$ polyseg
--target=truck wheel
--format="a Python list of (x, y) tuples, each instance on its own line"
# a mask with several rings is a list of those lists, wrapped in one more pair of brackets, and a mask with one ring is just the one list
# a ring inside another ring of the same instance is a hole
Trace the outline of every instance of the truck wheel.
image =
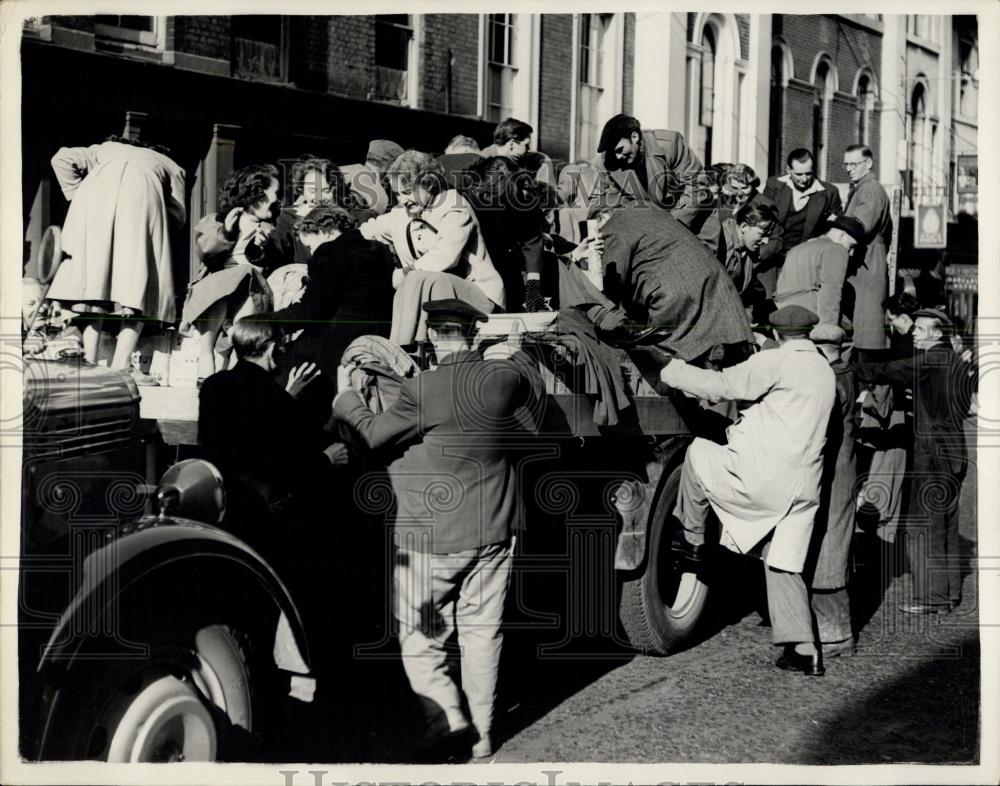
[(673, 533), (680, 525), (672, 514), (679, 490), (681, 467), (677, 465), (662, 484), (649, 521), (649, 539), (643, 572), (631, 580), (624, 581), (621, 590), (619, 609), (620, 620), (630, 644), (643, 654), (666, 655), (681, 649), (691, 638), (705, 607), (708, 595), (708, 585), (694, 573), (677, 571), (670, 557), (669, 548)]
[(188, 637), (175, 637), (175, 641), (151, 643), (148, 657), (132, 660), (114, 659), (84, 660), (69, 669), (50, 703), (40, 754), (41, 759), (94, 759), (119, 762), (202, 761), (246, 759), (251, 750), (248, 740), (254, 731), (254, 698), (247, 646), (229, 626), (214, 624), (202, 627)]

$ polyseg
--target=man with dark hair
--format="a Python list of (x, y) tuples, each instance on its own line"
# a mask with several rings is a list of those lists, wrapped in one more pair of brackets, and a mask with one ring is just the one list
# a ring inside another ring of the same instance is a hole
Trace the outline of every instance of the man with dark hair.
[(815, 314), (799, 306), (790, 306), (774, 312), (770, 319), (779, 348), (756, 353), (744, 362), (721, 371), (705, 370), (674, 359), (660, 371), (662, 383), (715, 404), (724, 401), (744, 402), (740, 418), (727, 429), (725, 445), (700, 437), (693, 440), (685, 455), (678, 498), (673, 514), (682, 526), (683, 540), (677, 540), (674, 547), (689, 560), (697, 562), (703, 551), (710, 512), (715, 513), (722, 527), (720, 544), (736, 553), (763, 555), (773, 642), (786, 648), (775, 666), (817, 677), (825, 672), (817, 649), (806, 586), (802, 577), (820, 496), (824, 444), (835, 397), (834, 372), (807, 336), (818, 320)]
[(847, 281), (854, 289), (855, 299), (852, 317), (854, 349), (862, 352), (886, 348), (885, 314), (883, 306), (888, 287), (887, 252), (893, 232), (889, 196), (873, 172), (872, 150), (863, 145), (851, 145), (844, 152), (843, 163), (851, 182), (845, 214), (860, 221), (865, 228), (865, 234), (860, 244), (863, 249), (863, 259), (856, 259)]
[(774, 296), (775, 305), (779, 307), (792, 304), (798, 304), (817, 313), (822, 324), (840, 327), (845, 310), (844, 305), (844, 284), (851, 252), (864, 235), (864, 226), (855, 219), (843, 216), (832, 220), (823, 236), (809, 240), (792, 248), (787, 257), (779, 275)]
[(797, 148), (788, 155), (786, 175), (769, 177), (762, 192), (776, 207), (780, 232), (774, 234), (761, 251), (761, 268), (760, 277), (769, 296), (774, 293), (778, 275), (785, 258), (791, 249), (824, 231), (828, 219), (840, 215), (842, 206), (838, 190), (835, 186), (816, 178), (813, 156), (806, 148)]
[(669, 212), (684, 225), (690, 227), (710, 202), (710, 198), (698, 181), (704, 176), (702, 163), (688, 147), (682, 135), (676, 131), (656, 129), (643, 132), (637, 119), (621, 113), (611, 118), (602, 129), (595, 162), (599, 177), (590, 197), (591, 216), (601, 209), (634, 202), (644, 205), (654, 205)]
[(967, 459), (963, 422), (968, 410), (968, 386), (962, 383), (967, 366), (949, 343), (948, 333), (953, 325), (947, 315), (936, 309), (920, 309), (913, 314), (913, 353), (910, 357), (884, 362), (858, 362), (856, 375), (862, 385), (887, 384), (912, 386), (914, 407), (914, 450), (910, 486), (910, 504), (906, 527), (906, 541), (913, 584), (911, 601), (900, 605), (901, 612), (916, 614), (946, 613), (960, 604), (962, 591), (960, 565), (961, 553), (958, 533), (960, 492)]
[(347, 459), (343, 444), (335, 443), (323, 450), (321, 434), (310, 432), (295, 400), (319, 372), (314, 364), (305, 364), (291, 370), (284, 388), (276, 381), (283, 332), (265, 316), (238, 319), (230, 332), (232, 344), (238, 360), (234, 367), (207, 377), (199, 393), (199, 442), (206, 458), (218, 467), (226, 482), (227, 510), (225, 525), (257, 546), (269, 541), (266, 526), (280, 510), (306, 509), (317, 490), (328, 486), (327, 474), (332, 464), (341, 464)]
[[(395, 608), (404, 669), (425, 710), (426, 727), (418, 745), (426, 749), (464, 745), (464, 756), (484, 757), (492, 754), (491, 728), (503, 633), (501, 627), (512, 557), (511, 527), (517, 508), (517, 472), (500, 438), (517, 425), (514, 416), (528, 390), (514, 362), (484, 359), (470, 344), (477, 322), (486, 322), (486, 315), (459, 299), (424, 302), (429, 335), (439, 366), (404, 382), (395, 405), (381, 415), (374, 415), (350, 388), (346, 369), (342, 374), (333, 414), (351, 428), (369, 449), (393, 449), (400, 457), (388, 467), (396, 498), (395, 527)], [(461, 691), (448, 672), (446, 643), (456, 628), (461, 652)], [(463, 709), (463, 694), (471, 716), (472, 729)]]
[(493, 144), (482, 150), (482, 156), (487, 158), (498, 156), (503, 156), (516, 159), (528, 151), (533, 130), (532, 126), (522, 121), (508, 117), (499, 123), (494, 130)]

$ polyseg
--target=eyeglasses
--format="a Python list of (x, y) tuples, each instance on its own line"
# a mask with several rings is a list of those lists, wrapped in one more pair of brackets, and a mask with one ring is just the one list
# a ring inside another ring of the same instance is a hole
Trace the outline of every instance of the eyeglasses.
[(853, 169), (858, 167), (865, 163), (865, 161), (858, 162), (844, 162), (842, 166), (846, 169)]

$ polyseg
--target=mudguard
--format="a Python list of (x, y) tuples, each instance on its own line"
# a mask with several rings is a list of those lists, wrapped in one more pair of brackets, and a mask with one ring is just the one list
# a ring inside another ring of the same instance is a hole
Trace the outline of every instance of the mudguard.
[(87, 556), (83, 564), (83, 577), (77, 592), (52, 632), (38, 665), (38, 672), (70, 668), (95, 621), (100, 620), (127, 591), (133, 583), (155, 571), (166, 573), (173, 569), (197, 567), (201, 571), (209, 571), (223, 560), (229, 568), (235, 564), (249, 582), (257, 582), (270, 597), (285, 620), (279, 623), (279, 641), (275, 648), (275, 658), (279, 668), (301, 674), (309, 673), (309, 650), (302, 618), (286, 586), (264, 558), (238, 538), (213, 526), (182, 518), (147, 516), (122, 528), (117, 536)]
[(619, 532), (615, 557), (616, 570), (630, 571), (639, 569), (645, 558), (648, 541), (650, 518), (666, 475), (681, 461), (691, 438), (673, 437), (658, 446), (654, 458), (646, 464), (646, 482), (626, 481), (616, 490), (614, 502), (622, 521), (622, 526)]

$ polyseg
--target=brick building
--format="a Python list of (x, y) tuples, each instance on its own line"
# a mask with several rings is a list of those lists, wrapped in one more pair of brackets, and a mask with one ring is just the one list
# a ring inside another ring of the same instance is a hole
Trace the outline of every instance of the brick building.
[(44, 225), (60, 222), (66, 204), (53, 188), (47, 160), (61, 144), (89, 144), (124, 128), (169, 146), (191, 176), (191, 223), (214, 208), (217, 183), (236, 165), (293, 158), (306, 151), (346, 164), (361, 160), (369, 139), (388, 136), (405, 146), (439, 152), (455, 133), (468, 134), (487, 146), (496, 120), (512, 115), (535, 127), (534, 146), (561, 162), (592, 157), (603, 121), (620, 110), (637, 116), (644, 126), (679, 129), (706, 163), (737, 160), (751, 164), (761, 175), (782, 171), (787, 152), (801, 145), (814, 151), (820, 176), (847, 187), (840, 161), (845, 146), (861, 140), (873, 148), (882, 182), (902, 188), (904, 216), (916, 203), (945, 201), (950, 216), (975, 213), (978, 43), (975, 17), (857, 14), (790, 15), (638, 12), (601, 14), (399, 14), (371, 16), (54, 16), (26, 20), (22, 47), (24, 191), (28, 257)]

